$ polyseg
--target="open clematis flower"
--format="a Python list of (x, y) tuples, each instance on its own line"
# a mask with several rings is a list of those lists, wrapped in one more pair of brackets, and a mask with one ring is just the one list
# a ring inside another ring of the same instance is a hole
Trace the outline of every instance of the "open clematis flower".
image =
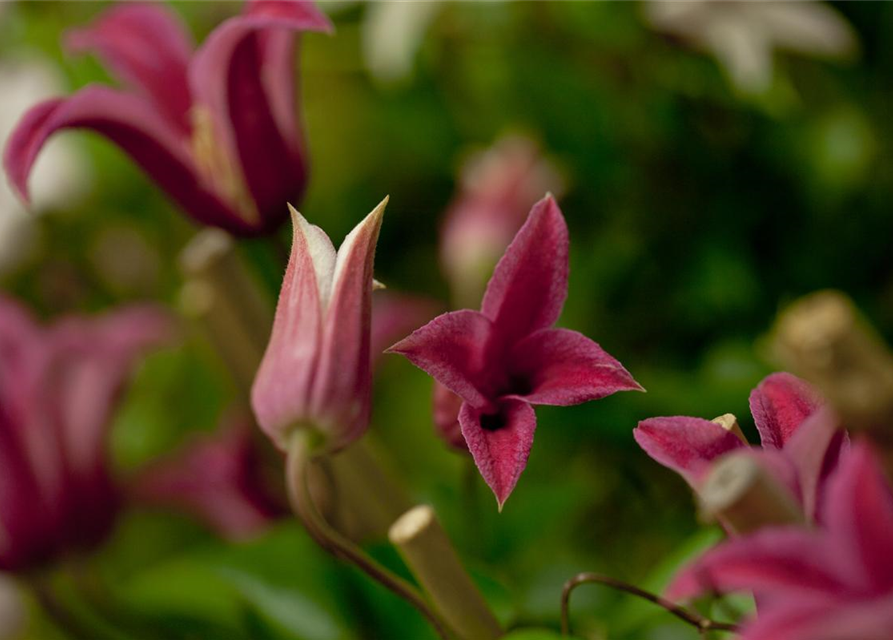
[(327, 448), (340, 448), (362, 435), (369, 423), (371, 386), (370, 333), (374, 254), (387, 198), (347, 235), (337, 253), (328, 236), (319, 227), (309, 224), (301, 214), (291, 208), (294, 227), (293, 244), (276, 311), (271, 337), (252, 388), (252, 406), (260, 426), (279, 448), (286, 450), (294, 429), (311, 428), (322, 437)]
[(868, 444), (860, 441), (843, 457), (839, 468), (829, 481), (823, 509), (823, 526), (816, 530), (789, 527), (765, 529), (751, 536), (735, 538), (711, 550), (682, 571), (671, 584), (668, 595), (673, 598), (687, 598), (706, 591), (757, 591), (760, 603), (758, 615), (743, 626), (741, 640), (889, 640), (893, 626), (893, 493)]
[(563, 216), (553, 198), (549, 195), (537, 203), (495, 269), (483, 299), (481, 311), (463, 310), (442, 314), (388, 350), (402, 354), (462, 399), (459, 421), (465, 441), (483, 477), (493, 491), (501, 509), (527, 463), (537, 421), (531, 405), (572, 405), (601, 398), (621, 390), (642, 390), (629, 373), (597, 344), (576, 331), (552, 327), (562, 310), (567, 291), (569, 236)]
[(249, 538), (264, 530), (277, 519), (287, 513), (284, 495), (278, 495), (266, 474), (262, 452), (252, 439), (254, 424), (250, 418), (237, 414), (226, 419), (217, 432), (198, 436), (170, 456), (158, 460), (142, 470), (132, 485), (129, 493), (134, 500), (149, 505), (174, 508), (203, 522), (224, 538), (237, 541)]
[(311, 2), (302, 0), (251, 0), (241, 15), (223, 22), (194, 54), (190, 37), (172, 13), (158, 5), (124, 3), (108, 10), (92, 26), (70, 33), (67, 44), (76, 51), (93, 50), (129, 88), (123, 91), (103, 86), (88, 86), (69, 97), (44, 101), (26, 112), (5, 148), (4, 165), (12, 185), (24, 200), (28, 199), (27, 181), (32, 167), (47, 139), (59, 130), (77, 128), (91, 129), (118, 145), (196, 221), (246, 236), (276, 230), (286, 216), (286, 203), (300, 199), (306, 183), (307, 159), (295, 102), (295, 58), (296, 32), (332, 30), (329, 21)]
[(151, 307), (136, 307), (95, 319), (69, 317), (48, 328), (39, 327), (19, 305), (0, 297), (0, 570), (15, 572), (35, 568), (66, 553), (87, 550), (101, 540), (111, 528), (119, 503), (119, 493), (106, 462), (106, 434), (117, 401), (135, 361), (146, 349), (168, 340), (172, 331), (168, 316)]
[(762, 450), (750, 447), (741, 435), (734, 433), (717, 422), (691, 417), (657, 417), (641, 421), (633, 433), (637, 443), (656, 461), (680, 474), (695, 489), (715, 460), (731, 451), (748, 451), (799, 500), (808, 518), (814, 518), (826, 480), (835, 468), (846, 442), (846, 435), (839, 427), (838, 419), (823, 403), (817, 392), (806, 382), (788, 373), (775, 373), (768, 376), (751, 392), (749, 405), (762, 441)]

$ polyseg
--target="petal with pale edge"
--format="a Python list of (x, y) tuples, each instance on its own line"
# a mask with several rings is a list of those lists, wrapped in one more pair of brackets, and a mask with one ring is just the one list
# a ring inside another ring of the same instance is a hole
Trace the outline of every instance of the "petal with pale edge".
[(484, 295), (481, 312), (491, 319), (503, 344), (510, 345), (533, 332), (552, 326), (559, 317), (567, 294), (569, 242), (568, 231), (563, 215), (552, 196), (546, 196), (533, 207), (526, 222), (521, 228), (497, 265)]
[(123, 81), (146, 95), (184, 135), (190, 130), (189, 113), (191, 101), (187, 77), (187, 70), (193, 47), (191, 39), (176, 14), (162, 4), (122, 3), (107, 10), (89, 27), (71, 30), (67, 35), (66, 43), (73, 52), (94, 51), (108, 68)]
[(485, 377), (486, 359), (486, 348), (493, 330), (491, 321), (480, 313), (469, 310), (461, 310), (440, 315), (433, 320), (390, 348), (388, 352), (401, 354), (474, 407), (493, 409), (487, 394)]
[(23, 200), (28, 201), (27, 179), (38, 154), (49, 137), (59, 130), (82, 128), (92, 130), (106, 137), (127, 153), (173, 198), (199, 222), (222, 227), (239, 234), (250, 230), (243, 221), (213, 193), (204, 187), (185, 144), (174, 127), (141, 97), (100, 86), (89, 86), (65, 99), (55, 99), (38, 104), (25, 114), (9, 138), (4, 153), (4, 168), (12, 185)]
[(634, 438), (641, 448), (651, 457), (664, 466), (680, 474), (691, 484), (695, 484), (713, 460), (726, 453), (746, 446), (737, 435), (710, 421), (698, 418), (678, 416), (676, 417), (656, 417), (641, 421), (634, 431)]
[(682, 570), (673, 580), (667, 591), (667, 596), (672, 599), (686, 599), (704, 593), (742, 591), (753, 591), (765, 596), (768, 601), (787, 595), (828, 593), (845, 589), (841, 578), (842, 560), (828, 553), (828, 546), (820, 533), (796, 528), (774, 528), (762, 530), (753, 535), (732, 539), (709, 551)]
[(324, 298), (329, 290), (335, 262), (335, 251), (330, 240), (319, 228), (309, 224), (297, 211), (293, 210), (293, 239), (291, 253), (281, 289), (269, 342), (252, 387), (252, 406), (259, 425), (281, 449), (287, 446), (287, 429), (293, 426), (295, 421), (307, 417), (311, 389), (319, 357), (320, 342), (322, 335)]
[(515, 384), (523, 386), (522, 390), (513, 390), (514, 394), (533, 404), (568, 406), (602, 398), (619, 391), (642, 389), (625, 368), (591, 339), (577, 332), (565, 329), (544, 329), (530, 335), (517, 343), (510, 353), (509, 360), (510, 376)]
[(820, 397), (808, 383), (788, 373), (781, 372), (769, 375), (752, 391), (749, 401), (751, 410), (764, 447), (781, 448), (806, 418), (822, 405)]
[(847, 435), (840, 427), (838, 418), (828, 407), (822, 407), (807, 418), (787, 441), (782, 450), (796, 467), (802, 494), (804, 511), (809, 521), (820, 519), (819, 507), (826, 482), (831, 473), (837, 468), (840, 459), (847, 446)]
[(466, 402), (460, 410), (459, 419), (463, 435), (477, 467), (496, 497), (500, 510), (512, 492), (527, 463), (536, 427), (536, 418), (533, 408), (522, 400), (506, 400), (501, 405), (497, 414), (483, 414)]
[(823, 514), (828, 529), (836, 543), (837, 552), (846, 556), (855, 578), (874, 591), (888, 591), (893, 589), (893, 493), (876, 458), (867, 442), (863, 441), (855, 444), (841, 462), (840, 467), (829, 482)]

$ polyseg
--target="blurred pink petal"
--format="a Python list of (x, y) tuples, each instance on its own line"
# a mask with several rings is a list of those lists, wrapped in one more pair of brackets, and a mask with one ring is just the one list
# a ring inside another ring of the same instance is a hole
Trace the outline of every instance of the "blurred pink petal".
[(781, 448), (803, 421), (822, 405), (818, 394), (808, 383), (788, 373), (781, 372), (767, 376), (751, 393), (749, 402), (752, 413), (764, 447)]
[(459, 451), (468, 452), (468, 447), (461, 430), (459, 415), (463, 402), (462, 398), (451, 391), (438, 381), (434, 380), (432, 404), (435, 432), (448, 446)]
[(428, 322), (440, 312), (443, 306), (437, 301), (419, 296), (388, 291), (379, 291), (373, 295), (370, 346), (373, 369), (385, 349), (403, 336)]

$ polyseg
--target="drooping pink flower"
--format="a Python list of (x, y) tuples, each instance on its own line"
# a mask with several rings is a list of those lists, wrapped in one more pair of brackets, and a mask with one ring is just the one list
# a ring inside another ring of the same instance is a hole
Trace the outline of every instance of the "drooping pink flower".
[(282, 286), (270, 339), (252, 388), (252, 406), (259, 425), (279, 448), (286, 450), (294, 429), (309, 428), (321, 435), (329, 448), (340, 448), (360, 436), (368, 426), (371, 394), (370, 332), (374, 253), (386, 203), (386, 198), (347, 236), (337, 253), (328, 236), (319, 227), (309, 224), (300, 213), (291, 208), (294, 227), (292, 250)]
[(511, 135), (500, 139), (489, 149), (472, 157), (462, 168), (459, 191), (447, 209), (441, 232), (440, 247), (441, 264), (450, 286), (454, 302), (460, 305), (473, 304), (480, 298), (488, 277), (510, 242), (524, 222), (531, 207), (545, 192), (560, 193), (562, 186), (557, 170), (544, 158), (536, 143), (526, 137)]
[(715, 422), (693, 417), (657, 417), (641, 421), (633, 433), (637, 443), (655, 460), (678, 473), (695, 489), (716, 458), (733, 451), (748, 451), (776, 477), (801, 503), (807, 516), (813, 519), (825, 481), (836, 466), (846, 438), (835, 415), (823, 405), (821, 398), (806, 382), (788, 373), (775, 373), (766, 377), (750, 394), (750, 406), (762, 443), (762, 449), (752, 448), (740, 437)]
[(868, 444), (861, 441), (843, 456), (839, 468), (830, 478), (824, 500), (822, 522), (817, 530), (787, 527), (764, 529), (753, 535), (732, 539), (708, 552), (680, 573), (669, 587), (670, 598), (687, 598), (705, 591), (754, 591), (758, 593), (760, 606), (756, 618), (745, 623), (741, 636), (742, 640), (889, 640), (893, 635), (893, 493)]
[(69, 33), (68, 44), (73, 51), (93, 51), (128, 88), (123, 91), (100, 85), (87, 86), (70, 97), (44, 101), (27, 112), (7, 142), (3, 165), (15, 190), (28, 201), (27, 181), (33, 164), (48, 138), (59, 130), (77, 128), (93, 130), (119, 146), (196, 221), (246, 236), (275, 230), (287, 216), (286, 202), (297, 202), (304, 190), (307, 173), (306, 150), (297, 114), (295, 76), (296, 32), (332, 30), (329, 21), (307, 0), (251, 0), (242, 14), (222, 23), (196, 52), (180, 21), (167, 9), (153, 4), (123, 3), (108, 10), (92, 26)]
[(641, 389), (629, 373), (597, 344), (576, 331), (552, 327), (560, 315), (567, 293), (569, 239), (565, 220), (554, 199), (549, 195), (534, 206), (528, 218), (497, 265), (483, 299), (481, 311), (463, 310), (443, 314), (389, 349), (404, 356), (463, 399), (459, 417), (462, 433), (480, 472), (493, 491), (501, 508), (525, 467), (532, 444), (536, 422), (532, 405), (572, 405), (604, 397), (618, 391)]
[(109, 470), (106, 452), (106, 435), (116, 403), (136, 359), (148, 348), (169, 339), (171, 328), (169, 317), (154, 308), (136, 307), (95, 319), (69, 317), (48, 328), (39, 327), (19, 305), (0, 297), (0, 570), (17, 571), (32, 568), (57, 558), (61, 554), (86, 550), (101, 540), (111, 528), (119, 503), (119, 492)]
[(252, 438), (255, 423), (242, 414), (228, 417), (216, 433), (197, 436), (172, 455), (157, 460), (141, 471), (131, 486), (129, 494), (137, 503), (177, 509), (204, 522), (214, 531), (226, 539), (243, 540), (264, 530), (277, 519), (288, 512), (283, 495), (278, 495), (266, 474), (262, 453)]

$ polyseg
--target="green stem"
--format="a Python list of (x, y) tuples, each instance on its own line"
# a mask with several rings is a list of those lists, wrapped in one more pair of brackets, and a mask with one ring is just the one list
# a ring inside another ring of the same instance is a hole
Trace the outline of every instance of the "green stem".
[(307, 479), (309, 466), (314, 457), (309, 435), (305, 430), (298, 430), (289, 444), (287, 462), (287, 481), (290, 500), (294, 511), (303, 522), (310, 536), (323, 548), (333, 555), (353, 564), (374, 580), (416, 608), (428, 621), (442, 640), (449, 640), (448, 627), (428, 604), (416, 588), (377, 562), (351, 541), (332, 528), (322, 517), (316, 508), (309, 490)]

